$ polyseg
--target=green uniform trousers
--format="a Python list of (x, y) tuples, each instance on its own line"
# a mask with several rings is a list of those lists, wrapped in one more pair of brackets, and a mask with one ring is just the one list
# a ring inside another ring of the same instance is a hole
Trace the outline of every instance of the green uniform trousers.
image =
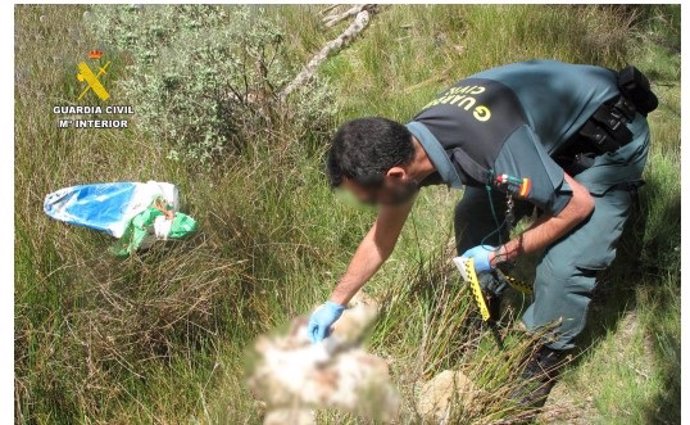
[[(573, 339), (583, 330), (592, 293), (596, 283), (596, 273), (610, 265), (616, 256), (616, 246), (630, 212), (635, 192), (625, 188), (626, 182), (635, 185), (640, 183), (648, 152), (650, 136), (646, 118), (638, 114), (634, 121), (627, 126), (633, 132), (633, 141), (614, 152), (597, 156), (593, 166), (575, 176), (575, 180), (587, 187), (595, 200), (595, 208), (590, 217), (580, 224), (568, 234), (545, 249), (537, 264), (532, 303), (521, 318), (528, 330), (533, 331), (556, 324), (556, 338), (547, 344), (552, 349), (563, 350), (573, 348)], [(458, 255), (481, 243), (495, 245), (506, 241), (507, 233), (499, 234), (489, 201), (489, 195), (492, 199), (499, 224), (505, 219), (505, 195), (495, 190), (490, 193), (484, 188), (467, 187), (464, 194), (455, 211), (455, 227)], [(532, 212), (533, 208), (529, 203), (517, 202), (514, 210), (517, 219)]]

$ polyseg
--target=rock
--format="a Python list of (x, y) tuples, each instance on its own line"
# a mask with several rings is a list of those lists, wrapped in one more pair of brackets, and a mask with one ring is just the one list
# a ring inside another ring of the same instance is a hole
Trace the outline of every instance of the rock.
[(424, 384), (420, 392), (418, 399), (418, 411), (422, 417), (427, 422), (442, 425), (448, 424), (451, 416), (451, 408), (457, 403), (462, 406), (463, 412), (469, 412), (476, 411), (479, 406), (474, 406), (473, 402), (478, 393), (473, 383), (463, 372), (459, 371), (444, 370), (429, 381)]

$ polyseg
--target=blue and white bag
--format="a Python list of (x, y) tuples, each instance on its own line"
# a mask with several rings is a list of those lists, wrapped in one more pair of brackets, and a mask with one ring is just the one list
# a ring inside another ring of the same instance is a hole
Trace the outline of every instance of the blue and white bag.
[(64, 188), (47, 195), (44, 201), (44, 212), (54, 219), (75, 225), (88, 227), (108, 234), (117, 238), (121, 237), (133, 218), (151, 206), (155, 200), (162, 197), (172, 208), (175, 212), (179, 210), (179, 192), (175, 185), (163, 182), (149, 181), (145, 183), (137, 182), (120, 182), (87, 184)]

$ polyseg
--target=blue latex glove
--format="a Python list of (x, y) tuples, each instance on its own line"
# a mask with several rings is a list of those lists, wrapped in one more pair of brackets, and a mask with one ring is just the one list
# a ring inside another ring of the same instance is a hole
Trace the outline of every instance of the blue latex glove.
[(493, 268), (490, 261), (490, 256), (497, 248), (492, 246), (486, 245), (478, 245), (466, 251), (462, 256), (468, 258), (472, 258), (474, 262), (475, 269), (478, 273), (491, 271)]
[(307, 329), (310, 338), (313, 344), (314, 343), (321, 341), (330, 335), (330, 328), (333, 323), (336, 322), (343, 312), (345, 307), (339, 304), (329, 301), (320, 306), (310, 317)]

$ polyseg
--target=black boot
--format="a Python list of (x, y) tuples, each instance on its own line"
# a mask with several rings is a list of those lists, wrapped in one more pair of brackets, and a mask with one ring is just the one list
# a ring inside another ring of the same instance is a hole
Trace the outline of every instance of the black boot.
[(530, 356), (522, 373), (520, 386), (512, 392), (511, 397), (521, 406), (526, 409), (535, 409), (543, 407), (551, 390), (557, 381), (559, 374), (563, 367), (567, 362), (563, 351), (550, 349), (544, 345)]

